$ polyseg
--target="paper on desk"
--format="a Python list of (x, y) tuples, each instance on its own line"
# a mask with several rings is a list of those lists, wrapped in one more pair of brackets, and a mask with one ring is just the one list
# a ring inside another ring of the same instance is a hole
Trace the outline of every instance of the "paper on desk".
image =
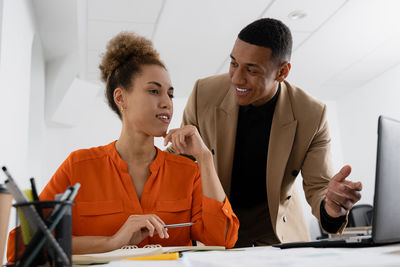
[(193, 253), (188, 253), (184, 255), (183, 260), (186, 264), (193, 267), (198, 266), (222, 267), (227, 266), (291, 266), (316, 266), (320, 267), (355, 266), (400, 266), (400, 256), (388, 253), (399, 250), (399, 247), (389, 247), (359, 248), (355, 249), (349, 248), (311, 248), (289, 249), (283, 250), (271, 247), (255, 247), (253, 248), (247, 248), (243, 251), (228, 250), (226, 251), (212, 251), (199, 254)]

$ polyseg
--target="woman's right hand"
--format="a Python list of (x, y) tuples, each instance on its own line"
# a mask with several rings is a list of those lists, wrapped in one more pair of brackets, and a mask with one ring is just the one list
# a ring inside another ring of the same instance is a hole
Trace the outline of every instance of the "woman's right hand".
[(160, 238), (169, 238), (169, 236), (166, 228), (164, 228), (165, 223), (155, 214), (148, 214), (144, 215), (131, 215), (117, 232), (110, 238), (115, 247), (115, 249), (120, 248), (125, 245), (137, 245), (144, 239), (148, 236), (152, 237), (156, 234), (158, 234)]

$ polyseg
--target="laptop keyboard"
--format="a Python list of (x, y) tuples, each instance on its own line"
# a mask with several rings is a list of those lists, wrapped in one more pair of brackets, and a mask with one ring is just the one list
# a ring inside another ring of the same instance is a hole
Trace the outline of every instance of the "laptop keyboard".
[(365, 236), (361, 236), (347, 237), (343, 239), (347, 242), (345, 243), (357, 243), (368, 242), (373, 239), (372, 238), (371, 235), (363, 235)]

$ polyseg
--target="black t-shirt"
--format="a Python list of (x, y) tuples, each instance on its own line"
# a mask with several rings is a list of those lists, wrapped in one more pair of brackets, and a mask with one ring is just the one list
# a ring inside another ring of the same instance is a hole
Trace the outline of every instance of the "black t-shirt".
[(276, 102), (281, 88), (278, 88), (277, 92), (273, 98), (262, 106), (254, 106), (250, 105), (244, 106), (240, 106), (239, 110), (236, 139), (235, 151), (233, 165), (231, 185), (230, 200), (233, 208), (239, 208), (252, 207), (261, 203), (267, 203), (266, 178), (267, 158), (271, 126)]

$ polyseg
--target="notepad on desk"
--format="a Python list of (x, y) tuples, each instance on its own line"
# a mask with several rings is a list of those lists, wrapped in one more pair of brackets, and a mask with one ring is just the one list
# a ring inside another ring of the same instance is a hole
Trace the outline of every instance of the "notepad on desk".
[[(116, 260), (120, 260), (128, 258), (141, 257), (156, 255), (178, 252), (191, 251), (196, 251), (219, 250), (225, 250), (225, 246), (183, 246), (167, 247), (163, 247), (159, 245), (148, 245), (142, 248), (138, 248), (137, 246), (125, 246), (120, 249), (108, 252), (102, 253), (88, 254), (76, 255), (72, 255), (72, 260), (74, 264), (83, 264), (102, 263), (111, 261)], [(148, 259), (151, 260), (150, 256)]]

